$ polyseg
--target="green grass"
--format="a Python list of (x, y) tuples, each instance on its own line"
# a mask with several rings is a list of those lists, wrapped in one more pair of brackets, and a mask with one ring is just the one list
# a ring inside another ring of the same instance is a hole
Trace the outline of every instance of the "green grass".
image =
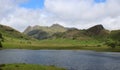
[(45, 49), (52, 50), (50, 49), (61, 50), (88, 50), (103, 51), (115, 51), (120, 52), (120, 47), (114, 48), (116, 49), (113, 49), (109, 48), (111, 47), (105, 46), (103, 42), (100, 42), (96, 40), (78, 40), (64, 39), (53, 39), (39, 40), (41, 41), (37, 40), (26, 40), (9, 38), (6, 37), (4, 42), (2, 43), (3, 45), (3, 49), (32, 49), (36, 50), (41, 49)]
[(77, 40), (63, 39), (54, 39), (50, 40), (52, 39), (44, 40), (36, 41), (38, 40), (23, 40), (10, 38), (6, 38), (5, 41), (4, 43), (3, 41), (3, 48), (24, 48), (22, 49), (27, 48), (25, 49), (30, 48), (34, 48), (32, 49), (39, 48), (61, 48), (66, 47), (64, 48), (71, 47), (69, 48), (74, 47), (89, 46), (87, 45), (91, 46), (94, 46), (99, 44), (99, 42), (95, 41), (81, 41)]
[(58, 68), (54, 66), (45, 66), (41, 65), (29, 64), (1, 64), (0, 66), (0, 70), (66, 70), (62, 68)]

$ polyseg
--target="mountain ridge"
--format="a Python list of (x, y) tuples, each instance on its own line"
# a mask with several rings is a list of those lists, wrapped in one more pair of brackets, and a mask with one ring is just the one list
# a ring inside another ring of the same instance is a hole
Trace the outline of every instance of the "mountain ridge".
[(63, 32), (67, 31), (67, 28), (64, 27), (58, 24), (53, 24), (53, 25), (49, 27), (47, 26), (42, 26), (36, 25), (32, 27), (33, 26), (28, 26), (24, 31), (23, 33), (26, 34), (31, 31), (34, 30), (40, 30), (50, 33)]
[[(54, 32), (53, 33), (49, 33), (49, 31), (43, 31), (45, 30), (39, 29), (39, 28), (43, 26), (36, 26), (34, 27), (34, 28), (30, 26), (25, 30), (27, 30), (30, 32), (27, 33), (26, 35), (24, 32), (24, 34), (18, 31), (11, 27), (3, 25), (0, 24), (0, 32), (3, 36), (7, 37), (25, 39), (30, 39), (32, 37), (40, 40), (45, 39), (53, 38), (51, 39), (58, 38), (66, 38), (71, 39), (75, 40), (73, 39), (82, 40), (97, 39), (95, 40), (101, 39), (105, 39), (110, 38), (114, 40), (119, 40), (120, 42), (119, 33), (120, 35), (120, 30), (114, 30), (110, 31), (105, 29), (103, 26), (104, 25), (97, 25), (90, 27), (91, 28), (81, 30), (76, 28), (69, 28), (62, 26), (58, 24), (55, 24), (49, 27), (46, 26), (45, 28), (47, 28), (47, 30), (50, 28), (53, 29), (50, 31), (54, 31)], [(62, 31), (59, 30), (60, 28)], [(35, 28), (36, 27), (37, 27), (37, 29)], [(30, 30), (32, 31), (30, 31), (28, 30)], [(53, 30), (55, 30), (57, 31), (55, 31)], [(58, 30), (57, 29), (58, 27)], [(63, 30), (62, 29), (63, 27)]]
[[(23, 32), (26, 34), (35, 38), (39, 38), (43, 39), (46, 38), (44, 39), (49, 38), (67, 38), (72, 39), (85, 40), (83, 39), (87, 40), (85, 39), (90, 39), (95, 36), (96, 38), (99, 37), (106, 37), (109, 33), (109, 31), (104, 28), (103, 25), (99, 24), (100, 25), (96, 25), (87, 29), (79, 30), (81, 29), (73, 28), (69, 28), (62, 26), (58, 24), (53, 24), (53, 25), (49, 27), (45, 26), (38, 26), (38, 25), (31, 27), (30, 26)], [(41, 34), (45, 35), (43, 37), (43, 38), (39, 36), (43, 36)]]

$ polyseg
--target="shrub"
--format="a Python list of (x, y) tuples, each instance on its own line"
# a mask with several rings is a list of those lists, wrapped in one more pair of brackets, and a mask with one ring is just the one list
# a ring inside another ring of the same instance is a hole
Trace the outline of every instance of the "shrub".
[(2, 44), (0, 40), (0, 48), (2, 48)]
[(3, 39), (1, 32), (0, 35), (0, 42), (5, 40), (4, 39), (4, 37)]
[(112, 47), (110, 48), (115, 48), (117, 45), (118, 44), (114, 41), (110, 39), (108, 40), (107, 40), (105, 44), (108, 46)]
[(2, 34), (0, 32), (0, 48), (2, 48), (2, 43), (1, 43), (3, 40)]
[(101, 47), (101, 45), (97, 45), (97, 47)]

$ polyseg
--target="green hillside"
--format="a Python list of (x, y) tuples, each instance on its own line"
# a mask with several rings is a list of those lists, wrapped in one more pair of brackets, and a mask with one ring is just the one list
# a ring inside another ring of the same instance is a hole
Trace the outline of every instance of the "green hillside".
[(53, 34), (53, 36), (51, 37), (56, 38), (63, 38), (75, 40), (90, 40), (91, 38), (85, 34), (85, 30), (71, 29), (67, 30), (66, 32), (62, 33), (57, 33)]
[(120, 30), (113, 30), (112, 32), (111, 30), (110, 37), (111, 38), (114, 40), (116, 40), (120, 42)]
[(80, 30), (76, 28), (66, 28), (60, 25), (56, 24), (52, 25), (51, 27), (47, 27), (37, 26), (31, 27), (29, 26), (24, 32), (24, 34), (26, 34), (33, 37), (37, 39), (41, 39), (39, 40), (43, 39), (50, 38), (64, 38), (71, 39), (82, 40), (97, 39), (95, 38), (100, 39), (102, 38), (103, 39), (109, 35), (109, 31), (105, 29), (102, 25), (97, 25), (92, 27), (88, 29)]
[(28, 35), (23, 34), (16, 30), (8, 26), (2, 25), (0, 25), (0, 32), (3, 36), (4, 37), (17, 38), (22, 39), (26, 39), (26, 40), (31, 38), (27, 36)]
[(62, 33), (55, 33), (53, 36), (53, 37), (58, 38), (64, 38), (76, 40), (91, 40), (89, 39), (94, 40), (94, 39), (97, 40), (104, 40), (108, 38), (106, 37), (109, 37), (110, 32), (107, 30), (101, 25), (97, 25), (92, 27), (91, 28), (82, 30), (76, 29), (74, 28), (73, 30), (72, 28), (67, 30), (66, 32)]
[[(119, 39), (120, 39), (119, 36), (120, 31), (119, 30), (115, 31), (110, 31), (112, 32), (107, 31), (103, 28), (100, 31), (98, 26), (96, 29), (96, 26), (91, 27), (89, 31), (89, 29), (83, 30), (76, 29), (74, 28), (70, 28), (65, 32), (59, 32), (55, 33), (50, 37), (43, 40), (41, 40), (41, 37), (46, 37), (47, 34), (48, 36), (47, 32), (38, 30), (34, 30), (32, 33), (32, 31), (28, 33), (28, 34), (33, 36), (37, 38), (35, 39), (23, 34), (16, 30), (8, 26), (0, 25), (0, 32), (2, 36), (4, 39), (4, 41), (2, 43), (3, 49), (59, 49), (57, 50), (64, 49), (73, 49), (88, 50), (105, 51), (120, 51), (120, 46), (118, 45), (116, 45), (116, 48), (112, 49), (110, 46), (114, 44), (118, 43)], [(112, 43), (105, 44), (107, 40), (108, 40), (111, 39), (113, 40)], [(38, 39), (40, 40), (35, 40)], [(105, 32), (103, 31), (105, 30)], [(0, 39), (2, 39), (1, 37)], [(108, 37), (105, 37), (106, 36)], [(101, 39), (103, 40), (100, 40)]]

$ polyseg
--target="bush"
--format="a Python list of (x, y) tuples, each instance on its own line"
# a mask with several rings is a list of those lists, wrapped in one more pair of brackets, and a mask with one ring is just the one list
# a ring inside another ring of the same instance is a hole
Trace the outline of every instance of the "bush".
[(0, 48), (2, 48), (2, 43), (0, 41)]
[(1, 32), (0, 35), (0, 42), (5, 40), (4, 39), (4, 37), (3, 39)]
[(117, 42), (114, 41), (110, 39), (108, 40), (107, 40), (105, 44), (108, 46), (112, 47), (110, 48), (115, 48), (117, 46)]
[(101, 47), (101, 45), (97, 45), (97, 47)]
[(3, 40), (2, 34), (0, 32), (0, 48), (2, 48), (2, 43), (1, 43)]

